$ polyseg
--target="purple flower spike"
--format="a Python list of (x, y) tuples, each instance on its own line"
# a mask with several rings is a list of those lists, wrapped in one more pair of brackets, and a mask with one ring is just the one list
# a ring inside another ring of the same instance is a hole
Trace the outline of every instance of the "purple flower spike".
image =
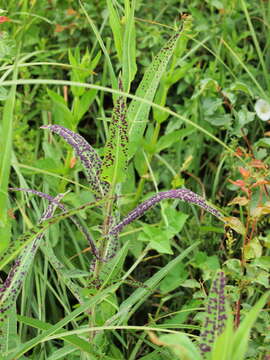
[[(88, 242), (90, 247), (93, 254), (97, 259), (102, 260), (99, 255), (99, 253), (94, 240), (91, 236), (86, 228), (73, 216), (70, 217), (73, 222), (82, 233), (85, 237)], [(48, 194), (38, 191), (32, 189), (22, 188), (9, 188), (9, 190), (14, 191), (21, 191), (25, 192), (32, 193), (49, 201), (50, 203), (55, 205), (59, 207), (62, 211), (66, 212), (67, 211), (66, 207), (62, 204), (55, 198)], [(46, 219), (43, 214), (43, 219), (42, 217), (41, 221), (46, 220)], [(49, 209), (51, 208), (50, 206)]]
[(133, 210), (119, 223), (110, 230), (109, 235), (115, 235), (119, 233), (123, 228), (123, 227), (127, 225), (141, 216), (150, 208), (157, 203), (164, 199), (168, 199), (172, 198), (179, 199), (183, 201), (197, 205), (204, 209), (213, 215), (221, 219), (223, 218), (223, 215), (217, 210), (213, 207), (207, 204), (206, 200), (200, 196), (188, 189), (183, 188), (179, 189), (171, 190), (158, 193), (149, 199), (142, 203)]
[(64, 138), (66, 142), (72, 146), (76, 154), (80, 159), (83, 165), (86, 172), (87, 179), (93, 191), (96, 195), (101, 197), (105, 196), (108, 191), (109, 186), (107, 182), (101, 181), (99, 177), (101, 169), (101, 159), (97, 153), (83, 137), (64, 127), (59, 125), (45, 125), (40, 127), (43, 129), (48, 129)]

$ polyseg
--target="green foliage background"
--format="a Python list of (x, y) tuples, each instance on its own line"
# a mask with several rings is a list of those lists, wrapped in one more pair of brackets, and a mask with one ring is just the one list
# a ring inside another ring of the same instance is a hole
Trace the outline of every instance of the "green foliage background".
[[(2, 1), (0, 7), (11, 21), (0, 23), (0, 110), (1, 114), (0, 137), (0, 248), (2, 252), (10, 246), (11, 258), (1, 266), (1, 279), (5, 278), (20, 249), (15, 241), (21, 234), (29, 232), (37, 223), (46, 205), (45, 201), (30, 194), (8, 192), (8, 186), (30, 188), (55, 195), (71, 190), (64, 198), (65, 204), (74, 209), (95, 199), (83, 175), (81, 162), (75, 160), (73, 149), (59, 138), (39, 129), (44, 124), (52, 123), (61, 125), (81, 134), (98, 152), (100, 156), (106, 155), (105, 144), (110, 135), (109, 125), (113, 107), (117, 99), (117, 76), (122, 72), (124, 91), (134, 95), (154, 57), (184, 21), (185, 14), (192, 15), (191, 23), (184, 31), (162, 76), (153, 99), (146, 97), (142, 89), (137, 95), (175, 112), (179, 117), (156, 107), (146, 110), (148, 121), (140, 131), (145, 135), (129, 148), (129, 162), (118, 175), (121, 186), (114, 184), (122, 217), (141, 202), (156, 192), (184, 186), (205, 197), (223, 211), (226, 216), (239, 219), (229, 234), (221, 222), (197, 208), (167, 200), (126, 228), (120, 236), (118, 259), (103, 272), (104, 293), (95, 293), (89, 269), (91, 255), (84, 238), (67, 218), (50, 226), (29, 271), (17, 304), (18, 336), (14, 328), (12, 340), (21, 359), (93, 359), (103, 357), (107, 359), (173, 359), (170, 350), (150, 341), (147, 333), (126, 329), (102, 331), (93, 340), (94, 332), (76, 337), (84, 327), (91, 325), (91, 315), (95, 320), (93, 326), (128, 325), (180, 330), (195, 338), (203, 321), (203, 305), (215, 272), (222, 267), (227, 277), (227, 296), (232, 308), (243, 319), (269, 286), (270, 248), (269, 215), (269, 122), (263, 122), (255, 115), (254, 104), (258, 98), (270, 99), (269, 52), (270, 3), (266, 1), (241, 0), (143, 1), (86, 1), (82, 3), (68, 0)], [(266, 307), (259, 315), (251, 334), (246, 359), (265, 359), (270, 350), (269, 335), (269, 313)], [(81, 220), (97, 241), (101, 233), (102, 215), (98, 208), (89, 207), (80, 211)], [(238, 199), (230, 206), (231, 199), (247, 195), (242, 188), (227, 180), (241, 179), (240, 167), (248, 169), (250, 176), (244, 179), (253, 192), (248, 206), (242, 205)], [(115, 89), (115, 94), (94, 89), (55, 84), (54, 79), (92, 84)], [(76, 330), (74, 338), (49, 338), (53, 333)], [(73, 285), (83, 287), (83, 304), (78, 304)], [(16, 85), (16, 80), (32, 79), (33, 83)], [(253, 217), (258, 207), (262, 202), (264, 211)], [(253, 183), (264, 180), (264, 186), (251, 187)], [(95, 314), (88, 313), (92, 306), (98, 306)], [(129, 109), (127, 114), (130, 121), (134, 111)], [(13, 81), (12, 86), (3, 86), (5, 81)], [(49, 79), (46, 84), (39, 83), (39, 79)], [(240, 229), (251, 229), (244, 234)], [(108, 275), (111, 266), (115, 271)]]

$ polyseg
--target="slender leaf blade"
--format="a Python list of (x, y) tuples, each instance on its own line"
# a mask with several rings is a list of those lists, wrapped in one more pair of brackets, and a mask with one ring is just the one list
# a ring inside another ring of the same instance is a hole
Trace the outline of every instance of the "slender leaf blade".
[[(161, 78), (173, 53), (177, 43), (180, 33), (178, 32), (171, 37), (156, 56), (151, 64), (147, 69), (141, 82), (136, 92), (136, 96), (145, 98), (147, 100), (152, 101), (154, 97)], [(128, 110), (127, 115), (129, 126), (129, 157), (131, 158), (137, 150), (142, 138), (147, 122), (150, 110), (150, 105), (141, 102), (134, 99), (130, 104)]]
[(251, 308), (249, 312), (241, 323), (235, 334), (233, 341), (233, 349), (232, 353), (233, 355), (232, 360), (243, 360), (246, 352), (249, 339), (250, 332), (252, 327), (256, 320), (260, 312), (265, 305), (266, 302), (270, 295), (269, 291), (264, 294), (256, 304)]
[[(128, 158), (127, 154), (128, 148), (127, 126), (126, 113), (126, 100), (124, 96), (119, 96), (117, 100), (112, 114), (112, 118), (109, 130), (109, 135), (108, 140), (105, 147), (105, 155), (103, 161), (102, 168), (101, 177), (104, 181), (114, 185), (125, 180)], [(122, 84), (120, 80), (119, 83), (120, 90), (122, 90)]]
[[(6, 348), (8, 345), (6, 341), (4, 341), (8, 339), (8, 335), (4, 332), (8, 330), (7, 323), (12, 314), (12, 309), (21, 290), (22, 285), (34, 258), (37, 250), (39, 247), (43, 234), (43, 232), (35, 236), (33, 242), (25, 247), (19, 257), (17, 258), (13, 267), (9, 273), (7, 278), (1, 289), (0, 298), (0, 350), (3, 352), (7, 350)], [(57, 206), (55, 203), (50, 203), (42, 216), (41, 221), (50, 218), (53, 214)], [(58, 203), (65, 194), (59, 194), (54, 200)]]
[(125, 7), (126, 19), (124, 36), (123, 43), (123, 58), (122, 62), (123, 76), (123, 87), (124, 91), (129, 92), (130, 85), (134, 78), (137, 71), (136, 58), (136, 40), (135, 36), (134, 15), (135, 1), (133, 0), (130, 7), (129, 0), (125, 0)]
[(112, 0), (107, 0), (107, 4), (109, 13), (109, 20), (111, 28), (113, 34), (114, 42), (117, 54), (119, 60), (121, 60), (122, 56), (122, 49), (123, 45), (122, 34), (122, 29), (120, 19), (118, 14), (113, 4)]

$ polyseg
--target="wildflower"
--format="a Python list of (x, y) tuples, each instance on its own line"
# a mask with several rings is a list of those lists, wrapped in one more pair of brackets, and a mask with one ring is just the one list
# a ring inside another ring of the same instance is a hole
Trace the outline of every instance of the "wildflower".
[(260, 99), (256, 101), (255, 106), (255, 110), (257, 115), (260, 119), (264, 121), (268, 121), (270, 118), (270, 104), (264, 100), (262, 99)]

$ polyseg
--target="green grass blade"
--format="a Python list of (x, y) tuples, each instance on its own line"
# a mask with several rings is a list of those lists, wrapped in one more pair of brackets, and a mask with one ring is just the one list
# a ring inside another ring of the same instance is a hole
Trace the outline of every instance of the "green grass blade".
[(114, 42), (114, 43), (119, 61), (120, 60), (122, 59), (122, 50), (123, 46), (122, 35), (122, 29), (120, 19), (116, 9), (115, 8), (112, 0), (107, 0), (107, 4), (109, 13), (109, 20), (111, 29), (113, 34)]
[[(156, 56), (151, 64), (147, 69), (136, 92), (136, 96), (141, 97), (147, 100), (152, 101), (154, 97), (161, 78), (173, 53), (180, 34), (178, 33), (172, 36)], [(129, 157), (131, 158), (135, 154), (142, 139), (145, 128), (147, 123), (150, 110), (150, 106), (139, 101), (134, 100), (130, 103), (127, 114), (129, 126)]]
[(117, 279), (119, 279), (119, 275), (123, 268), (124, 262), (126, 258), (129, 248), (130, 243), (128, 240), (121, 248), (117, 253), (115, 257), (111, 258), (113, 259), (104, 265), (102, 271), (103, 269), (103, 274), (107, 274), (103, 278), (101, 273), (102, 281), (101, 289), (104, 288), (110, 284)]
[[(174, 266), (183, 261), (183, 259), (199, 245), (199, 242), (196, 242), (190, 246), (174, 259), (172, 260), (148, 280), (143, 284), (145, 284), (145, 288), (140, 288), (134, 291), (129, 298), (124, 301), (120, 306), (119, 311), (115, 316), (117, 323), (122, 322), (120, 323), (125, 323), (132, 315), (141, 304), (151, 295), (153, 290), (157, 287), (160, 282), (174, 267)], [(121, 320), (117, 319), (120, 317)]]
[(172, 116), (174, 116), (179, 119), (195, 128), (213, 140), (231, 153), (234, 153), (234, 150), (227, 145), (221, 140), (210, 132), (201, 126), (194, 122), (181, 115), (180, 115), (166, 107), (164, 107), (154, 103), (146, 98), (131, 94), (107, 87), (94, 84), (74, 82), (66, 80), (40, 79), (19, 79), (15, 81), (9, 80), (0, 82), (0, 86), (11, 86), (15, 84), (19, 85), (34, 84), (43, 84), (59, 85), (76, 86), (108, 92), (113, 94), (122, 95), (129, 98), (137, 101), (144, 104), (154, 107), (168, 113)]
[(122, 63), (123, 75), (123, 87), (124, 91), (129, 92), (130, 85), (134, 78), (137, 71), (136, 60), (136, 40), (135, 36), (134, 15), (135, 2), (136, 1), (132, 0), (130, 7), (129, 0), (125, 0), (125, 17), (126, 19), (124, 36), (123, 43), (123, 59)]
[(16, 310), (16, 306), (15, 302), (14, 302), (8, 312), (8, 316), (5, 319), (2, 325), (0, 326), (1, 332), (0, 336), (1, 342), (0, 348), (1, 348), (3, 353), (7, 352), (9, 349), (13, 349), (14, 347), (18, 346), (19, 342), (19, 339), (17, 335), (17, 325)]
[[(128, 148), (127, 126), (126, 113), (126, 100), (124, 96), (119, 96), (116, 102), (112, 115), (109, 131), (109, 137), (106, 144), (105, 149), (105, 153), (103, 161), (102, 166), (101, 178), (112, 185), (112, 189), (116, 185), (114, 184), (125, 181), (128, 158), (127, 154)], [(122, 91), (122, 84), (119, 79), (119, 87)]]
[(42, 250), (57, 274), (58, 278), (63, 282), (73, 295), (79, 302), (82, 302), (81, 293), (82, 288), (78, 285), (73, 282), (65, 273), (65, 267), (58, 259), (55, 255), (52, 246), (50, 242), (47, 242), (45, 246), (42, 246)]
[(80, 5), (96, 37), (103, 52), (105, 57), (108, 64), (109, 71), (111, 79), (112, 88), (116, 89), (117, 87), (117, 79), (112, 65), (111, 60), (105, 45), (99, 32), (96, 26), (93, 21), (90, 17), (83, 5), (81, 1), (79, 0)]
[[(24, 248), (22, 253), (17, 259), (6, 280), (2, 287), (0, 297), (0, 350), (4, 351), (8, 344), (5, 344), (5, 339), (9, 339), (5, 331), (10, 331), (7, 325), (7, 321), (9, 324), (9, 319), (12, 315), (12, 309), (21, 290), (22, 285), (32, 263), (35, 256), (36, 252), (39, 247), (42, 237), (43, 233), (41, 233), (34, 238), (32, 243), (28, 245)], [(41, 219), (45, 219), (51, 217), (57, 206), (57, 205), (51, 203), (45, 211)], [(64, 195), (64, 194), (60, 194), (54, 200), (59, 201)]]
[(232, 353), (233, 355), (231, 360), (243, 360), (246, 353), (251, 329), (257, 318), (260, 312), (265, 305), (270, 295), (269, 291), (263, 295), (260, 299), (250, 310), (243, 321), (241, 321), (240, 325), (236, 332), (234, 336), (233, 343), (233, 349)]
[[(10, 91), (9, 96), (6, 100), (3, 111), (1, 130), (1, 137), (0, 148), (1, 152), (0, 163), (0, 227), (0, 253), (4, 251), (8, 246), (10, 241), (11, 231), (11, 224), (10, 220), (8, 216), (8, 193), (7, 191), (8, 187), (9, 177), (11, 166), (12, 143), (13, 121), (13, 114), (15, 105), (16, 89), (16, 84), (14, 84)], [(17, 69), (14, 73), (13, 80), (17, 79)]]
[(260, 47), (259, 42), (257, 38), (256, 32), (253, 26), (247, 6), (246, 1), (242, 0), (241, 0), (241, 4), (249, 27), (254, 44), (261, 64), (264, 76), (264, 80), (266, 83), (269, 90), (270, 83), (269, 80), (269, 72), (267, 68), (266, 64), (264, 60), (263, 54)]
[(70, 314), (54, 325), (50, 327), (50, 329), (44, 331), (39, 335), (22, 345), (15, 349), (11, 354), (7, 356), (5, 360), (12, 360), (21, 356), (36, 346), (40, 343), (46, 340), (45, 339), (54, 334), (59, 330), (63, 328), (63, 327), (83, 313), (84, 313), (96, 304), (106, 298), (109, 293), (116, 291), (118, 285), (114, 285), (93, 296), (90, 300), (86, 302), (75, 310), (70, 313)]
[(227, 317), (226, 326), (224, 331), (216, 340), (213, 345), (213, 349), (211, 353), (211, 360), (217, 360), (215, 359), (224, 360), (231, 360), (232, 358), (232, 341), (234, 333), (233, 326), (233, 317), (230, 309), (228, 312), (227, 310)]
[[(65, 341), (71, 344), (75, 347), (86, 353), (91, 354), (89, 355), (95, 356), (88, 341), (85, 340), (75, 335), (72, 335), (65, 337)], [(40, 320), (31, 318), (26, 316), (17, 315), (17, 319), (24, 324), (40, 330), (49, 330), (51, 329), (53, 325), (47, 323)], [(55, 333), (59, 332), (59, 330)]]
[(52, 225), (55, 224), (64, 219), (72, 216), (83, 210), (96, 206), (97, 206), (104, 201), (95, 202), (87, 203), (79, 207), (53, 217), (37, 225), (16, 239), (0, 258), (0, 270), (17, 256), (25, 247), (39, 235), (41, 234)]

